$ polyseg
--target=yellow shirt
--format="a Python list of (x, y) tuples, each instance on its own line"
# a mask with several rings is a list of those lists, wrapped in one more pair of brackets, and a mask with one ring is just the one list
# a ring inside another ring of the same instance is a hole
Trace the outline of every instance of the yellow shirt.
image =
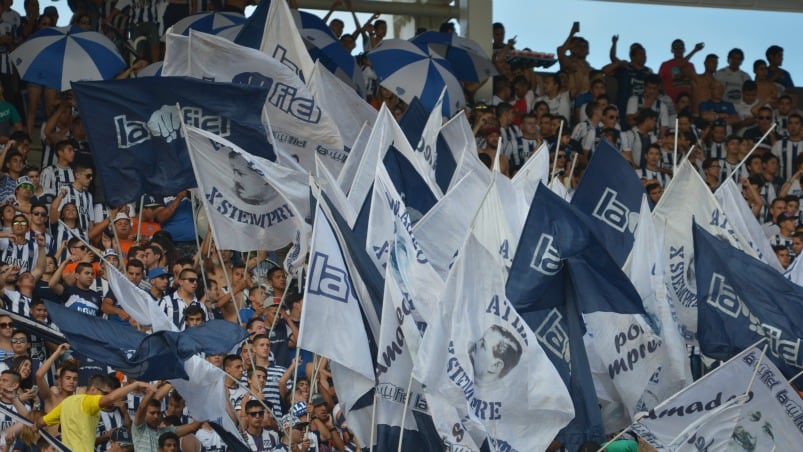
[(103, 395), (93, 395), (81, 394), (68, 397), (43, 417), (45, 422), (49, 426), (61, 424), (62, 441), (72, 452), (94, 452), (96, 432), (100, 416), (100, 401)]

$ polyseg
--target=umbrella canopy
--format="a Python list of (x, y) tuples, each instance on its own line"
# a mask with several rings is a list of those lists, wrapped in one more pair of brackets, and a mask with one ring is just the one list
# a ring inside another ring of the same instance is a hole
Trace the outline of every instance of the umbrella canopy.
[(443, 104), (443, 114), (450, 117), (465, 106), (465, 99), (461, 85), (453, 73), (449, 63), (430, 49), (405, 40), (395, 39), (386, 39), (367, 55), (371, 62), (380, 84), (391, 91), (408, 104), (416, 97), (431, 112), (445, 86), (446, 92)]
[(159, 61), (160, 62), (153, 63), (147, 66), (138, 72), (137, 75), (138, 78), (147, 77), (161, 77), (163, 62)]
[(172, 27), (172, 33), (189, 36), (189, 30), (191, 29), (210, 34), (216, 35), (234, 26), (242, 25), (246, 20), (242, 14), (227, 12), (207, 12), (192, 15), (184, 18), (175, 23)]
[(11, 53), (11, 59), (23, 80), (64, 91), (70, 89), (70, 82), (85, 80), (104, 80), (111, 79), (127, 66), (114, 44), (103, 34), (74, 27), (54, 27), (43, 29), (36, 33)]
[(411, 39), (414, 43), (427, 46), (446, 59), (450, 63), (455, 74), (459, 80), (475, 82), (480, 82), (498, 73), (492, 61), (476, 41), (458, 36), (454, 33), (436, 32), (431, 31), (422, 33)]
[(292, 12), (298, 29), (307, 47), (308, 52), (313, 59), (320, 62), (325, 67), (343, 81), (357, 90), (364, 97), (365, 85), (362, 71), (355, 59), (342, 45), (322, 19), (316, 15), (304, 11), (294, 10)]

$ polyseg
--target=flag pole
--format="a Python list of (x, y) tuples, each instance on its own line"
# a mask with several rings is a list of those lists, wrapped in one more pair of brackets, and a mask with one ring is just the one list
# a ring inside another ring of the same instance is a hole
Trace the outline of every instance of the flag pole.
[(376, 419), (377, 397), (377, 392), (375, 387), (374, 391), (372, 407), (371, 424), (370, 443), (369, 448), (369, 452), (373, 452), (374, 445), (375, 441)]
[(727, 178), (731, 178), (740, 168), (753, 153), (757, 148), (775, 128), (778, 124), (773, 124), (768, 130), (752, 148), (745, 156), (741, 161), (732, 171)]
[(405, 425), (408, 407), (409, 407), (410, 393), (412, 387), (413, 379), (413, 373), (411, 372), (405, 396), (405, 400), (403, 406), (403, 412), (401, 421), (400, 436), (398, 445), (397, 452), (402, 452), (402, 447), (404, 435)]
[(787, 382), (790, 384), (792, 384), (792, 381), (796, 380), (796, 379), (802, 375), (803, 375), (803, 370), (795, 375), (790, 379)]
[(764, 358), (766, 353), (767, 345), (768, 344), (765, 344), (762, 350), (761, 356), (760, 356), (758, 361), (756, 363), (755, 369), (752, 376), (747, 388), (744, 395), (748, 395), (751, 389), (758, 372), (759, 368), (759, 365)]
[[(300, 354), (300, 347), (298, 343), (296, 345), (296, 352), (294, 360), (295, 364), (294, 374), (293, 378), (293, 382), (290, 397), (290, 407), (292, 410), (292, 406), (295, 395), (296, 386), (298, 378), (298, 362)], [(289, 435), (289, 440), (288, 449), (292, 451), (292, 435)], [(300, 337), (300, 330), (299, 335)], [(303, 304), (302, 307), (303, 310)]]
[(136, 235), (136, 243), (139, 244), (141, 234), (143, 210), (144, 206), (145, 195), (143, 194), (140, 199), (138, 215), (138, 221)]
[[(197, 230), (198, 229), (197, 216), (194, 206), (191, 206), (191, 210), (193, 221), (193, 226), (195, 231), (195, 235), (196, 247), (199, 259), (198, 258), (201, 276), (201, 280), (204, 286), (204, 293), (208, 293), (208, 283), (205, 271), (204, 265), (203, 254), (201, 251), (201, 246), (198, 235)], [(212, 240), (211, 233), (211, 225), (209, 228), (208, 234), (210, 234), (209, 244)], [(192, 204), (192, 193), (190, 190), (190, 199)], [(202, 202), (201, 206), (205, 208)], [(239, 315), (237, 316), (238, 320), (239, 320)], [(183, 129), (183, 122), (182, 127)]]
[(562, 133), (563, 127), (563, 122), (562, 119), (559, 128), (559, 133), (557, 139), (555, 152), (555, 156), (553, 161), (552, 170), (549, 180), (549, 184), (551, 184), (555, 176), (556, 167), (557, 163), (557, 154), (559, 150), (560, 146), (560, 141)]
[(570, 190), (571, 180), (576, 166), (576, 162), (578, 157), (578, 153), (576, 152), (575, 152), (572, 159), (572, 163), (568, 177), (564, 182), (565, 187)]
[(673, 176), (676, 172), (677, 164), (678, 137), (679, 133), (678, 121), (677, 116), (675, 120), (674, 140), (673, 161), (672, 159), (673, 171)]

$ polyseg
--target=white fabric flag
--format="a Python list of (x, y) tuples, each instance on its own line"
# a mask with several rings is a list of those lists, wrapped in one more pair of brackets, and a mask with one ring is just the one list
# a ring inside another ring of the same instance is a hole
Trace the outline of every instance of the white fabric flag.
[(271, 2), (266, 19), (260, 47), (260, 51), (278, 61), (290, 69), (305, 83), (310, 80), (314, 65), (313, 61), (300, 34), (288, 3), (281, 1)]
[(549, 181), (549, 152), (546, 144), (542, 144), (528, 159), (511, 180), (513, 184), (524, 199), (525, 204), (529, 207), (535, 194), (536, 189), (540, 183), (547, 185)]
[[(348, 198), (356, 212), (359, 211), (370, 192), (377, 166), (381, 164), (391, 145), (404, 157), (427, 184), (430, 190), (438, 200), (442, 196), (438, 185), (426, 178), (427, 170), (415, 156), (415, 152), (387, 106), (383, 104), (378, 115), (364, 153), (357, 169), (351, 189), (348, 194)], [(415, 223), (421, 215), (411, 211), (412, 222)]]
[[(214, 421), (237, 437), (241, 438), (238, 428), (227, 414), (226, 407), (229, 401), (224, 387), (226, 376), (223, 371), (197, 355), (185, 361), (184, 368), (190, 380), (174, 379), (169, 381), (184, 398), (190, 415), (194, 419)], [(122, 308), (141, 324), (151, 326), (153, 331), (178, 331), (176, 327), (149, 294), (135, 286), (121, 273), (112, 267), (107, 266), (110, 287), (115, 295)]]
[(334, 206), (347, 222), (349, 227), (353, 227), (356, 221), (357, 213), (352, 207), (347, 198), (345, 193), (341, 190), (333, 175), (329, 172), (326, 166), (322, 163), (320, 159), (316, 159), (316, 172), (317, 178), (310, 177), (310, 186), (317, 184), (321, 191), (324, 191)]
[(733, 179), (728, 177), (714, 193), (715, 198), (730, 221), (733, 228), (746, 238), (749, 246), (760, 260), (768, 264), (780, 272), (784, 271), (767, 237)]
[(803, 435), (800, 427), (803, 402), (778, 369), (769, 359), (761, 359), (762, 351), (756, 347), (750, 347), (729, 361), (657, 406), (630, 426), (633, 431), (653, 446), (659, 448), (670, 444), (692, 424), (706, 415), (746, 392), (756, 370), (756, 377), (749, 389), (748, 398), (733, 434), (724, 445), (708, 450), (727, 450), (786, 451), (799, 450)]
[(464, 178), (469, 173), (476, 173), (478, 177), (483, 177), (487, 180), (489, 173), (489, 169), (479, 160), (475, 138), (473, 134), (472, 129), (463, 111), (461, 111), (441, 127), (440, 133), (449, 146), (456, 163), (456, 168), (449, 185), (449, 191), (456, 183)]
[(785, 277), (793, 282), (798, 285), (803, 286), (803, 264), (799, 264), (803, 259), (798, 258), (794, 260), (790, 266), (785, 270), (784, 275)]
[(667, 288), (663, 265), (664, 259), (663, 237), (655, 227), (646, 196), (643, 196), (639, 224), (635, 232), (633, 248), (624, 269), (642, 299), (651, 326), (663, 342), (662, 351), (661, 368), (650, 380), (639, 404), (639, 410), (645, 410), (653, 407), (692, 382), (688, 353), (676, 319), (677, 315), (672, 301), (667, 295)]
[(498, 255), (491, 253), (470, 233), (449, 275), (439, 305), (439, 312), (431, 321), (423, 340), (415, 365), (416, 378), (423, 382), (431, 392), (437, 392), (457, 408), (476, 431), (470, 431), (478, 445), (488, 438), (491, 450), (545, 450), (561, 428), (568, 424), (574, 415), (570, 396), (557, 371), (551, 364), (531, 330), (504, 296), (505, 278), (501, 266), (492, 264), (499, 261)]
[[(256, 249), (278, 249), (300, 238), (300, 242), (305, 243), (310, 232), (305, 220), (309, 215), (309, 194), (307, 174), (250, 154), (225, 139), (205, 131), (185, 125), (185, 136), (190, 157), (215, 241), (221, 249), (230, 249), (244, 252)], [(306, 250), (300, 250), (298, 256), (306, 256)]]
[(352, 149), (364, 123), (373, 124), (378, 112), (354, 91), (354, 89), (344, 83), (317, 61), (310, 79), (307, 83), (308, 88), (318, 102), (323, 111), (337, 113), (330, 115), (339, 131), (346, 148)]
[(413, 233), (425, 251), (433, 268), (439, 275), (442, 280), (446, 280), (450, 268), (467, 233), (469, 227), (477, 212), (489, 185), (487, 170), (483, 178), (474, 172), (467, 174), (450, 189), (413, 227)]
[(162, 77), (173, 76), (189, 76), (189, 61), (190, 57), (189, 50), (189, 37), (172, 33), (166, 33), (165, 55), (162, 66)]
[(340, 172), (336, 178), (343, 192), (347, 195), (350, 190), (355, 178), (360, 163), (365, 152), (368, 141), (373, 129), (372, 125), (367, 123), (363, 123), (355, 140), (351, 148), (348, 156)]
[(571, 196), (569, 192), (563, 182), (561, 176), (555, 176), (551, 181), (548, 186), (552, 191), (563, 199), (570, 203), (571, 200)]
[[(331, 224), (318, 203), (315, 216), (305, 291), (305, 302), (302, 310), (298, 346), (302, 348), (326, 357), (340, 365), (339, 373), (333, 374), (338, 393), (346, 407), (345, 412), (351, 427), (357, 427), (349, 418), (349, 412), (354, 409), (357, 400), (375, 387), (375, 376), (366, 332), (363, 324), (359, 301), (342, 251)], [(362, 442), (367, 443), (371, 431), (363, 426), (358, 434)], [(322, 328), (321, 325), (338, 325), (338, 328)]]
[(704, 450), (708, 452), (726, 452), (732, 450), (731, 438), (743, 413), (745, 404), (748, 399), (749, 395), (740, 395), (702, 416), (692, 423), (671, 442), (666, 448), (667, 450), (681, 452), (688, 450)]
[(220, 37), (191, 31), (189, 49), (191, 55), (188, 75), (197, 78), (268, 87), (268, 93), (265, 108), (275, 145), (297, 159), (303, 168), (314, 172), (314, 157), (318, 155), (325, 156), (325, 163), (335, 173), (341, 168), (346, 157), (339, 131), (330, 115), (339, 113), (324, 110), (312, 93), (295, 73), (285, 65), (255, 49), (240, 46)]
[(664, 265), (670, 296), (677, 311), (679, 324), (685, 341), (690, 344), (696, 343), (695, 335), (697, 330), (697, 292), (694, 269), (694, 257), (692, 233), (692, 222), (695, 221), (710, 233), (726, 240), (732, 245), (755, 257), (754, 253), (747, 245), (747, 240), (735, 229), (700, 176), (687, 160), (679, 165), (675, 174), (653, 212), (653, 217), (656, 228), (664, 239)]
[[(425, 173), (434, 186), (438, 186), (436, 181), (437, 141), (440, 130), (443, 125), (442, 106), (446, 92), (446, 87), (444, 87), (426, 122), (419, 141), (416, 145), (415, 150), (415, 154), (422, 166), (429, 170)], [(438, 193), (442, 195), (442, 192), (439, 187)]]
[(145, 326), (150, 326), (153, 331), (176, 330), (174, 325), (161, 309), (156, 301), (147, 293), (129, 281), (127, 277), (111, 265), (107, 265), (106, 270), (109, 286), (122, 308), (138, 323)]

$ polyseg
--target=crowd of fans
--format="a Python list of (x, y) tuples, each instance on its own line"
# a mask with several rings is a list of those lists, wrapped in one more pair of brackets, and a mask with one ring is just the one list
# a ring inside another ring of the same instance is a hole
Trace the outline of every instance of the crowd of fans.
[[(305, 451), (354, 450), (360, 444), (351, 434), (340, 409), (327, 361), (303, 351), (295, 358), (303, 295), (280, 267), (283, 250), (240, 253), (217, 249), (209, 233), (196, 228), (194, 203), (188, 191), (159, 198), (147, 195), (128, 206), (105, 205), (81, 117), (71, 94), (20, 81), (8, 53), (38, 30), (55, 25), (59, 14), (51, 5), (41, 12), (37, 0), (25, 0), (23, 17), (12, 9), (12, 0), (0, 0), (0, 277), (2, 306), (13, 313), (53, 326), (43, 300), (52, 300), (84, 313), (140, 328), (109, 291), (108, 264), (119, 268), (131, 282), (146, 291), (179, 329), (192, 328), (214, 317), (244, 324), (251, 338), (232, 354), (205, 357), (232, 376), (226, 382), (232, 409), (252, 450), (282, 450), (291, 442)], [(599, 140), (609, 141), (632, 165), (655, 204), (672, 176), (675, 146), (678, 160), (687, 156), (713, 191), (730, 176), (743, 187), (744, 197), (767, 232), (784, 267), (803, 250), (799, 203), (803, 182), (799, 156), (803, 130), (790, 75), (782, 69), (783, 48), (770, 46), (764, 59), (753, 62), (754, 77), (741, 70), (745, 54), (736, 47), (727, 54), (727, 66), (719, 68), (718, 55), (708, 54), (701, 74), (688, 59), (705, 46), (698, 44), (688, 54), (681, 39), (671, 42), (672, 56), (655, 72), (647, 66), (645, 48), (631, 43), (627, 61), (617, 57), (618, 36), (612, 37), (609, 65), (595, 70), (586, 61), (590, 45), (573, 29), (558, 51), (558, 72), (536, 72), (530, 63), (508, 64), (516, 43), (497, 22), (493, 28), (493, 61), (499, 74), (491, 79), (493, 98), (488, 103), (474, 99), (481, 84), (463, 83), (481, 159), (489, 165), (499, 152), (502, 172), (512, 177), (543, 142), (548, 146), (556, 176), (575, 188)], [(88, 444), (98, 450), (225, 450), (225, 445), (208, 423), (189, 418), (181, 395), (166, 382), (137, 383), (64, 345), (54, 344), (20, 330), (10, 316), (0, 314), (0, 406), (19, 413), (75, 444)], [(181, 18), (204, 9), (243, 13), (248, 0), (209, 1), (171, 0), (166, 2), (73, 0), (73, 25), (106, 33), (134, 56), (121, 77), (130, 77), (162, 56), (161, 33)], [(324, 19), (345, 48), (352, 52), (361, 37), (364, 50), (376, 47), (386, 35), (388, 25), (375, 14), (362, 26), (348, 2), (335, 1)], [(0, 450), (51, 450), (35, 428), (25, 428), (0, 414)], [(378, 86), (368, 58), (357, 56), (367, 78), (368, 103), (387, 106), (399, 116), (407, 105), (387, 89)], [(352, 11), (356, 32), (344, 33), (345, 23), (328, 17), (342, 5)], [(74, 422), (83, 415), (99, 417), (96, 433), (89, 439)], [(40, 135), (42, 161), (31, 161), (32, 134)], [(66, 401), (78, 393), (82, 396), (77, 408)], [(440, 31), (454, 32), (454, 25), (445, 22)], [(757, 144), (755, 152), (739, 167), (746, 154)]]

